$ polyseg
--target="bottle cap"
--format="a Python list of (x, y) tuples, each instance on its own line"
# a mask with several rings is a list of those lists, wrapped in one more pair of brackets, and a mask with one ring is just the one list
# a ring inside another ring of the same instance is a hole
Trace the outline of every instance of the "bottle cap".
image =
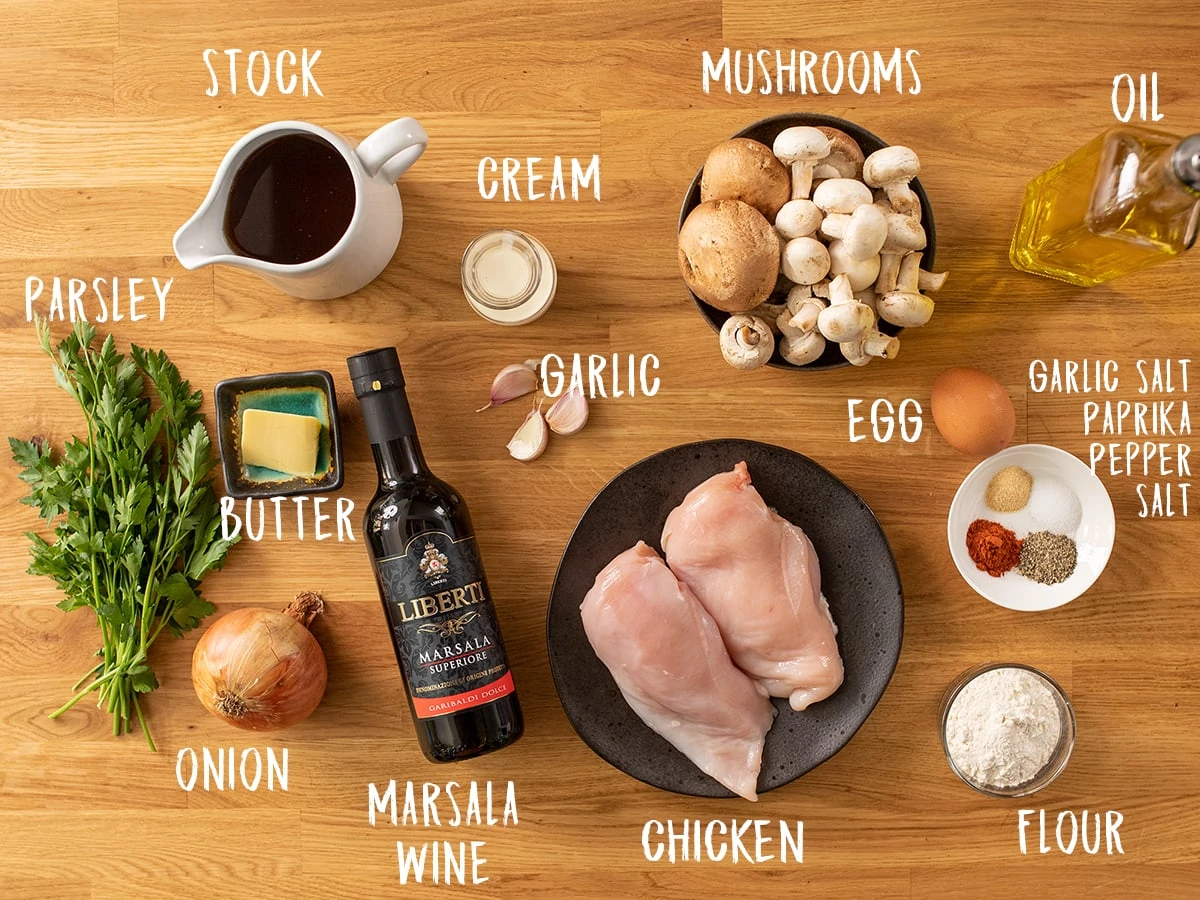
[(1200, 191), (1200, 133), (1185, 138), (1177, 145), (1172, 155), (1172, 166), (1175, 173), (1183, 182), (1193, 190)]
[(398, 354), (394, 347), (384, 347), (355, 355), (348, 358), (347, 363), (352, 384), (356, 397), (360, 398), (388, 388), (403, 388), (405, 383)]

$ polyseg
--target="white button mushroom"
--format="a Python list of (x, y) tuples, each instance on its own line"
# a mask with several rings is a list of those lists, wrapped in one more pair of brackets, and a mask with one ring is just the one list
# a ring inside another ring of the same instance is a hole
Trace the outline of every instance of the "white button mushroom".
[(934, 273), (927, 272), (921, 269), (918, 275), (918, 289), (922, 292), (937, 292), (942, 288), (948, 276), (948, 272)]
[(849, 280), (852, 292), (862, 290), (875, 282), (878, 276), (880, 267), (880, 256), (873, 256), (863, 260), (856, 259), (842, 241), (834, 240), (829, 245), (828, 252), (830, 260), (829, 273), (836, 275), (846, 274)]
[(818, 314), (818, 328), (825, 338), (838, 343), (851, 342), (859, 339), (876, 324), (875, 312), (868, 306), (854, 298), (847, 275), (839, 275), (830, 282), (830, 305)]
[(816, 327), (819, 315), (827, 306), (828, 302), (812, 293), (813, 285), (797, 285), (788, 292), (786, 306), (786, 314), (781, 314), (779, 327), (782, 332), (784, 325), (804, 333), (811, 331)]
[(761, 318), (744, 315), (734, 315), (725, 321), (720, 331), (720, 344), (723, 356), (730, 365), (740, 370), (751, 370), (766, 364), (774, 351), (775, 341), (771, 327)]
[(928, 322), (934, 311), (934, 301), (918, 292), (919, 267), (922, 256), (920, 253), (912, 253), (904, 258), (901, 263), (895, 289), (881, 296), (878, 302), (879, 316), (886, 321), (902, 327), (920, 327)]
[(828, 238), (842, 240), (847, 250), (854, 259), (864, 260), (879, 254), (886, 241), (888, 230), (886, 216), (875, 205), (861, 205), (851, 215), (831, 214), (824, 219), (821, 226), (821, 233)]
[(830, 148), (829, 139), (817, 128), (806, 126), (793, 126), (780, 131), (773, 144), (773, 151), (778, 160), (791, 168), (791, 199), (808, 198), (811, 189), (813, 169), (817, 162), (827, 156)]
[(813, 235), (821, 225), (823, 216), (821, 209), (810, 199), (794, 199), (784, 204), (775, 218), (775, 227), (786, 240)]
[(785, 302), (775, 302), (767, 300), (746, 312), (746, 315), (764, 320), (771, 327), (773, 332), (777, 333), (776, 320), (788, 310)]
[(873, 196), (869, 188), (860, 181), (843, 178), (833, 178), (821, 182), (813, 191), (812, 200), (823, 212), (834, 214), (850, 214), (860, 206), (873, 204)]
[(794, 283), (808, 285), (820, 281), (830, 270), (831, 256), (829, 250), (819, 241), (811, 237), (800, 237), (789, 241), (783, 246), (781, 265), (782, 273)]
[(776, 323), (781, 335), (779, 346), (781, 356), (791, 364), (799, 366), (806, 365), (816, 360), (824, 353), (826, 342), (816, 327), (818, 316), (825, 307), (824, 301), (809, 294), (810, 286), (795, 286), (788, 294), (787, 311), (780, 316)]
[(918, 156), (909, 148), (896, 145), (883, 148), (868, 156), (863, 165), (863, 180), (870, 186), (883, 188), (890, 202), (897, 212), (906, 215), (919, 214), (920, 207), (919, 198), (908, 186), (908, 182), (920, 172)]
[(783, 335), (780, 344), (780, 354), (788, 362), (797, 366), (802, 366), (812, 363), (822, 356), (826, 347), (826, 340), (816, 329), (806, 333), (793, 336)]
[(856, 366), (863, 366), (869, 363), (873, 358), (894, 359), (898, 355), (900, 342), (897, 337), (884, 334), (876, 330), (871, 330), (858, 340), (839, 344), (839, 348), (847, 361)]

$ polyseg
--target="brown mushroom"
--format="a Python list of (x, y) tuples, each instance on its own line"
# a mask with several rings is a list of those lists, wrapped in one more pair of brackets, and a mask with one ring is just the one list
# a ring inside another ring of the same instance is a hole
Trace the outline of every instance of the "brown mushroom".
[(864, 156), (862, 149), (852, 137), (842, 130), (827, 126), (817, 127), (829, 139), (829, 151), (826, 157), (818, 163), (813, 172), (813, 178), (846, 178), (861, 179)]
[(755, 208), (737, 200), (713, 200), (699, 204), (689, 215), (678, 235), (678, 256), (682, 274), (689, 287), (702, 301), (727, 312), (744, 312), (766, 300), (774, 290), (779, 270), (780, 244), (775, 228)]
[(704, 164), (701, 180), (701, 201), (722, 199), (739, 200), (752, 206), (773, 222), (780, 209), (790, 196), (790, 181), (788, 169), (777, 159), (770, 148), (759, 142), (745, 138), (736, 138), (721, 143), (712, 149)]

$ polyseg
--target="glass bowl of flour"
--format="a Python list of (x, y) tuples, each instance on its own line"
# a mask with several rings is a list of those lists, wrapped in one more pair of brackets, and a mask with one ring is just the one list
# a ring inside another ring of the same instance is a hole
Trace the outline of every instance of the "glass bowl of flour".
[(1014, 663), (989, 663), (965, 671), (946, 689), (941, 708), (942, 743), (948, 763), (957, 776), (973, 789), (990, 796), (1008, 798), (1028, 796), (1048, 786), (1065, 768), (1075, 741), (1076, 726), (1073, 708), (1061, 687), (1046, 674), (1030, 666)]

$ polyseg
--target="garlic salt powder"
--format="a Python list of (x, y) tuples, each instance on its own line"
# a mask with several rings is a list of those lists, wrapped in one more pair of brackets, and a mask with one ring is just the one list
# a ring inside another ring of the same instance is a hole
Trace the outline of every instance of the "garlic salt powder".
[(952, 763), (967, 780), (981, 787), (1004, 790), (1018, 787), (1032, 781), (1047, 767), (1057, 750), (1062, 732), (1062, 715), (1058, 698), (1046, 680), (1032, 671), (1015, 666), (990, 669), (974, 677), (958, 691), (946, 715), (944, 727), (944, 744)]

